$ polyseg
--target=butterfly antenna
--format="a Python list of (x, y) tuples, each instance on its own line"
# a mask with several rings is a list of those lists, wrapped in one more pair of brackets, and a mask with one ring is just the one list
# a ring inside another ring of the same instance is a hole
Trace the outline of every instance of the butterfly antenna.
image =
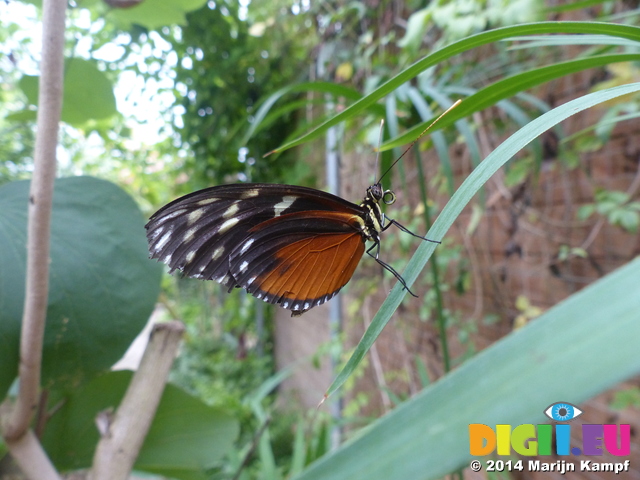
[(378, 142), (377, 152), (374, 172), (377, 172), (378, 170), (381, 143), (383, 134), (384, 120), (383, 118), (380, 123), (379, 137)]
[[(458, 99), (455, 103), (448, 108), (430, 124), (423, 130), (420, 134), (388, 168), (380, 177), (377, 183), (379, 183), (386, 174), (390, 171), (392, 167), (402, 159), (405, 155), (418, 141), (421, 137), (425, 134), (438, 122), (449, 112), (460, 104), (462, 100)], [(380, 146), (378, 149), (378, 153), (379, 155)]]

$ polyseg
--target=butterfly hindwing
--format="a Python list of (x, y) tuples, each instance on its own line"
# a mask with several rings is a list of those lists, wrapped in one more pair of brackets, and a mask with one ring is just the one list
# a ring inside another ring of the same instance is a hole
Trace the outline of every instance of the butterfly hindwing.
[(270, 303), (278, 304), (297, 313), (301, 313), (330, 299), (349, 281), (364, 251), (365, 241), (359, 230), (361, 220), (357, 215), (341, 212), (306, 211), (287, 214), (260, 224), (251, 230), (244, 242), (235, 248), (230, 257), (230, 270), (238, 285), (246, 289), (249, 293)]

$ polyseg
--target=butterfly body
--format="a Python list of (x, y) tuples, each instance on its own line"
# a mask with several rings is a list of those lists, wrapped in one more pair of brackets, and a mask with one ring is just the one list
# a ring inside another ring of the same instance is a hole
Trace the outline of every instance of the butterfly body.
[(171, 272), (179, 270), (189, 277), (214, 280), (232, 289), (240, 286), (259, 299), (291, 310), (293, 315), (298, 315), (329, 300), (350, 280), (365, 250), (366, 240), (374, 243), (367, 253), (379, 245), (381, 232), (389, 226), (379, 202), (393, 203), (395, 196), (392, 191), (385, 191), (378, 182), (368, 188), (365, 199), (358, 205), (326, 192), (306, 187), (275, 184), (237, 184), (217, 186), (198, 191), (175, 200), (157, 211), (150, 219), (146, 226), (151, 256), (169, 265)]

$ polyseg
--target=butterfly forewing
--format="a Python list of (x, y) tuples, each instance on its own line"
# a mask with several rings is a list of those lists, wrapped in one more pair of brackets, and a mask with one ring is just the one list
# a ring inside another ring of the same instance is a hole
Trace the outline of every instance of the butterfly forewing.
[(327, 193), (304, 187), (269, 184), (236, 184), (209, 188), (183, 197), (167, 205), (154, 214), (146, 225), (151, 257), (159, 259), (171, 267), (171, 271), (180, 270), (187, 276), (204, 279), (213, 279), (231, 288), (239, 286), (265, 301), (282, 305), (296, 313), (301, 313), (328, 300), (350, 279), (364, 251), (365, 237), (362, 232), (366, 212), (362, 207)]

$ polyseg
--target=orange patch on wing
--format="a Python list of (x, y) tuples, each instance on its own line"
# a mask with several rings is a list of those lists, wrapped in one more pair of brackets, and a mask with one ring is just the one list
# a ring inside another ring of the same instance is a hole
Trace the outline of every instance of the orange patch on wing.
[(327, 295), (331, 295), (345, 285), (351, 278), (364, 252), (365, 245), (364, 240), (358, 232), (343, 234), (320, 234), (288, 245), (277, 252), (276, 257), (280, 260), (274, 269), (261, 275), (256, 282), (259, 289), (267, 294), (293, 301), (300, 300), (311, 302)]

